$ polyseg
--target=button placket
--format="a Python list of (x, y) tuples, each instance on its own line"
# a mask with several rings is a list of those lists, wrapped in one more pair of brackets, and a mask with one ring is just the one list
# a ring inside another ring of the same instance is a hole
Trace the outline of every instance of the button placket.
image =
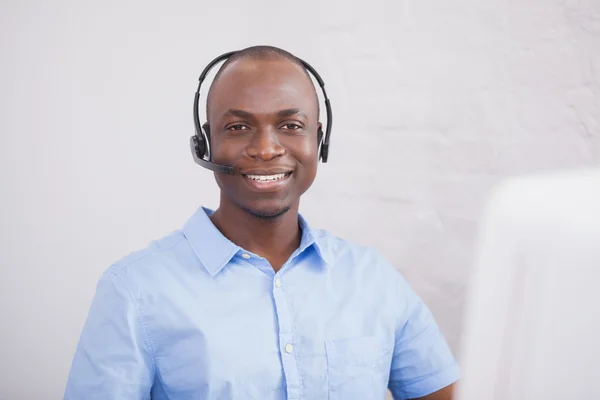
[(301, 380), (294, 352), (294, 342), (292, 320), (290, 311), (285, 296), (285, 292), (282, 288), (282, 283), (280, 278), (276, 277), (273, 282), (274, 287), (273, 292), (279, 328), (279, 340), (282, 357), (281, 356), (286, 383), (288, 399), (300, 399)]

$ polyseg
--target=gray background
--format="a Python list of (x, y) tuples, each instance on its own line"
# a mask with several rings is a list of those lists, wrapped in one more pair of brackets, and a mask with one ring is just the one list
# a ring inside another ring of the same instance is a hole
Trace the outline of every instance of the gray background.
[(347, 1), (171, 1), (4, 1), (0, 15), (0, 111), (1, 250), (0, 255), (0, 399), (60, 399), (73, 352), (100, 274), (116, 259), (181, 226), (200, 204), (215, 208), (219, 194), (211, 173), (192, 163), (187, 141), (193, 132), (191, 109), (197, 78), (204, 65), (220, 53), (255, 44), (270, 44), (283, 47), (310, 62), (324, 77), (335, 112), (330, 163), (320, 166), (318, 179), (302, 201), (302, 210), (312, 224), (363, 244), (376, 246), (404, 275), (431, 307), (457, 357), (460, 349), (465, 287), (470, 272), (481, 206), (491, 187), (504, 177), (531, 172), (600, 164), (600, 0), (456, 0), (373, 1), (351, 4)]

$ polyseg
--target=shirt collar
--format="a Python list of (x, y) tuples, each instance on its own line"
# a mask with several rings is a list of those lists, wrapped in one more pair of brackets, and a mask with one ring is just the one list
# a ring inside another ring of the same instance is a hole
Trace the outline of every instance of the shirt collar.
[[(182, 230), (184, 235), (190, 244), (195, 254), (210, 274), (214, 276), (224, 268), (238, 252), (244, 251), (241, 247), (232, 242), (222, 234), (212, 222), (209, 216), (215, 211), (206, 207), (200, 207), (186, 222)], [(303, 216), (299, 213), (299, 222), (302, 233), (301, 242), (299, 247), (293, 256), (297, 256), (314, 244), (318, 254), (327, 264), (331, 263), (332, 259), (329, 247), (319, 231), (313, 230)]]
[(196, 255), (207, 270), (212, 276), (216, 275), (231, 259), (241, 248), (232, 242), (223, 235), (210, 220), (210, 216), (214, 211), (205, 207), (201, 207), (188, 219), (183, 228), (183, 234), (187, 239)]
[(308, 223), (305, 217), (301, 214), (299, 214), (299, 223), (302, 233), (301, 242), (297, 252), (294, 254), (300, 254), (313, 244), (318, 254), (327, 264), (331, 265), (333, 259), (328, 243), (323, 236), (323, 232), (312, 228)]

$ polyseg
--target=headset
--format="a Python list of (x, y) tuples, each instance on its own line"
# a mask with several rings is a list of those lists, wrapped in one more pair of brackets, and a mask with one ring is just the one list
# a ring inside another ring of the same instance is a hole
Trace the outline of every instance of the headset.
[[(195, 162), (201, 166), (215, 172), (230, 174), (234, 174), (235, 170), (234, 166), (216, 164), (211, 162), (210, 157), (210, 135), (208, 123), (201, 125), (200, 121), (198, 108), (201, 86), (210, 70), (218, 63), (225, 60), (238, 51), (231, 51), (217, 57), (209, 63), (199, 77), (199, 83), (194, 98), (193, 115), (194, 119), (195, 133), (190, 139), (190, 148)], [(318, 131), (319, 158), (323, 163), (327, 163), (329, 152), (329, 145), (332, 123), (332, 113), (330, 101), (327, 95), (324, 82), (320, 76), (313, 67), (303, 60), (298, 59), (302, 64), (316, 79), (323, 93), (324, 97), (327, 119), (325, 135), (320, 127)]]

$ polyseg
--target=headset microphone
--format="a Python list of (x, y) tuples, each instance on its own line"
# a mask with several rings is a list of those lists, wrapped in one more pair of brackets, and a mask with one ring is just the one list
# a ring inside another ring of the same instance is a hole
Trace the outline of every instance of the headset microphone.
[[(210, 136), (209, 127), (207, 123), (201, 126), (199, 118), (199, 113), (198, 108), (200, 88), (209, 71), (219, 62), (225, 60), (237, 52), (233, 51), (224, 54), (211, 61), (204, 69), (199, 78), (199, 82), (194, 99), (194, 108), (193, 112), (195, 131), (195, 135), (190, 138), (190, 146), (194, 161), (199, 165), (212, 171), (227, 174), (235, 174), (235, 167), (227, 165), (216, 164), (211, 161), (210, 148)], [(311, 65), (300, 59), (298, 59), (311, 74), (316, 78), (324, 96), (327, 119), (327, 126), (324, 134), (320, 128), (318, 132), (319, 152), (319, 158), (323, 163), (327, 162), (329, 150), (329, 145), (332, 123), (332, 112), (330, 102), (326, 93), (323, 80)]]
[(217, 164), (199, 157), (198, 158), (198, 153), (197, 149), (198, 147), (198, 143), (195, 137), (190, 137), (190, 144), (192, 152), (193, 157), (195, 162), (203, 167), (213, 171), (228, 174), (234, 174), (235, 170), (233, 166)]

